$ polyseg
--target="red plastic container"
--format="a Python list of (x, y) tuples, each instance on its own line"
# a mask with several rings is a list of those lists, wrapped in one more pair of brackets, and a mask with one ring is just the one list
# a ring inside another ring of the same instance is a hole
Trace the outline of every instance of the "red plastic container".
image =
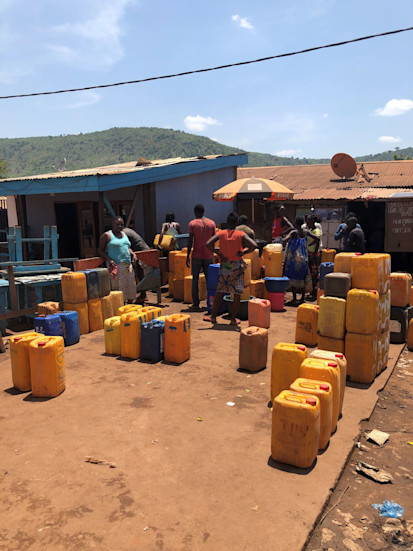
[(285, 293), (269, 293), (268, 291), (268, 300), (270, 301), (271, 307), (271, 311), (282, 311), (284, 308), (284, 301)]

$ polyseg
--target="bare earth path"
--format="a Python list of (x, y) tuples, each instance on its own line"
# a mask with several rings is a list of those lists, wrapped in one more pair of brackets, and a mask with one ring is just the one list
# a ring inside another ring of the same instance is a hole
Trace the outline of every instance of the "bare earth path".
[[(360, 430), (359, 421), (369, 417), (376, 403), (378, 390), (382, 388), (401, 350), (400, 346), (391, 346), (390, 367), (368, 388), (347, 387), (343, 415), (327, 450), (319, 456), (313, 469), (305, 472), (270, 462), (271, 411), (268, 407), (272, 347), (280, 341), (293, 342), (296, 310), (289, 307), (285, 313), (272, 313), (267, 370), (251, 375), (237, 371), (239, 333), (225, 324), (216, 329), (202, 321), (202, 314), (192, 314), (192, 351), (190, 360), (179, 366), (126, 361), (104, 355), (103, 330), (83, 336), (79, 344), (66, 349), (66, 391), (56, 399), (42, 401), (32, 399), (30, 393), (18, 394), (11, 387), (9, 352), (0, 356), (0, 551), (43, 550), (64, 551), (96, 549), (100, 551), (159, 550), (299, 550), (303, 545), (339, 476)], [(186, 309), (180, 303), (169, 303), (166, 314)], [(85, 462), (87, 456), (113, 463), (117, 466)]]

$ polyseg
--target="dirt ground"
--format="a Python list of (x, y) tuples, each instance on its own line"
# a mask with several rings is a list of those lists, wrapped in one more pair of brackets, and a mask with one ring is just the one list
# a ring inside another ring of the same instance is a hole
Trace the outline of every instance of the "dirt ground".
[[(268, 406), (272, 347), (280, 341), (294, 341), (296, 308), (288, 308), (284, 313), (272, 313), (267, 369), (254, 375), (238, 371), (239, 332), (225, 321), (216, 328), (202, 321), (202, 314), (192, 314), (192, 344), (190, 360), (179, 366), (128, 361), (104, 354), (103, 330), (82, 337), (80, 343), (65, 350), (67, 390), (57, 398), (43, 401), (15, 391), (11, 386), (9, 353), (0, 355), (0, 492), (0, 551), (42, 550), (67, 551), (97, 549), (101, 551), (158, 550), (301, 550), (326, 504), (359, 435), (361, 420), (369, 418), (377, 400), (377, 392), (383, 387), (403, 347), (391, 346), (389, 366), (370, 387), (347, 385), (342, 419), (326, 450), (318, 456), (315, 466), (304, 471), (276, 463), (270, 459), (271, 412)], [(385, 471), (395, 453), (404, 459), (396, 469), (391, 468), (395, 484), (382, 487), (368, 480), (377, 494), (359, 499), (366, 480), (353, 476), (350, 489), (314, 533), (308, 549), (340, 549), (342, 536), (333, 520), (339, 511), (352, 513), (358, 523), (357, 502), (370, 510), (362, 515), (378, 525), (378, 513), (369, 504), (390, 498), (405, 506), (405, 519), (413, 519), (411, 491), (407, 498), (413, 448), (405, 443), (413, 438), (406, 433), (392, 432), (390, 440), (379, 451)], [(394, 419), (382, 426), (380, 415), (388, 410), (377, 409), (380, 418), (368, 424), (384, 430), (409, 430), (409, 408), (394, 408)], [(394, 403), (407, 406), (409, 398), (401, 392), (410, 380), (406, 374), (386, 402), (382, 396), (378, 405)], [(164, 313), (186, 311), (186, 305), (169, 302)], [(373, 463), (379, 460), (363, 450), (363, 460)], [(334, 534), (328, 544), (322, 531), (327, 527)], [(87, 463), (86, 457), (104, 460), (106, 464)], [(374, 447), (362, 439), (369, 450)], [(345, 501), (353, 494), (353, 502)]]
[[(356, 446), (312, 536), (305, 547), (306, 551), (332, 550), (337, 551), (356, 551), (413, 550), (413, 421), (412, 417), (413, 403), (413, 353), (405, 349), (389, 381), (383, 391), (379, 393), (379, 400), (371, 417), (362, 423), (359, 442), (360, 448)], [(361, 461), (373, 465), (392, 475), (394, 481), (390, 484), (380, 484), (356, 472), (356, 463)], [(398, 503), (405, 509), (405, 513), (401, 519), (391, 519), (381, 516), (371, 504), (382, 503), (386, 499)], [(388, 441), (382, 447), (370, 441), (365, 437), (373, 428), (390, 434)]]

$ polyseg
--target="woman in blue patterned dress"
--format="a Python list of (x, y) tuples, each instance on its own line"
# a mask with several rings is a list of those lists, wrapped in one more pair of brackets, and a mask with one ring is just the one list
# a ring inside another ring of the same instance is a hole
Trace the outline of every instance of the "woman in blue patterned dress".
[[(287, 243), (286, 251), (285, 255), (283, 275), (289, 278), (289, 285), (293, 296), (292, 300), (285, 305), (297, 306), (305, 301), (305, 286), (310, 280), (308, 262), (308, 238), (310, 237), (318, 244), (320, 238), (308, 230), (302, 228), (304, 221), (303, 217), (299, 216), (295, 218), (294, 229), (282, 240)], [(301, 293), (301, 298), (297, 301), (297, 293)]]

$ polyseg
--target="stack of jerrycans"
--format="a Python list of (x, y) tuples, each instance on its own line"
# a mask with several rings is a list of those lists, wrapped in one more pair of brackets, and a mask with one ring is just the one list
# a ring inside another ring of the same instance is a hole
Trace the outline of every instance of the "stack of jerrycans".
[(391, 258), (389, 254), (371, 253), (360, 256), (356, 256), (351, 260), (352, 280), (353, 289), (348, 293), (348, 313), (346, 321), (348, 332), (346, 338), (345, 354), (347, 361), (347, 371), (351, 380), (364, 383), (371, 383), (376, 375), (380, 373), (387, 365), (390, 339), (390, 315), (391, 301), (390, 284)]
[(182, 251), (174, 256), (174, 268), (173, 291), (173, 296), (175, 300), (182, 302), (184, 301), (184, 287), (185, 277), (191, 275), (191, 268), (187, 266), (186, 262), (187, 258), (187, 252)]
[(249, 286), (249, 295), (258, 298), (266, 298), (265, 294), (265, 290), (264, 281), (261, 277), (262, 263), (262, 259), (257, 248), (253, 251), (243, 256), (244, 261), (248, 264), (247, 260), (251, 260), (251, 276)]
[(99, 274), (97, 270), (89, 269), (82, 272), (86, 275), (86, 280), (88, 304), (89, 331), (92, 332), (99, 330), (103, 328), (103, 320), (100, 293), (101, 295)]
[(88, 297), (87, 291), (86, 276), (84, 272), (68, 272), (63, 274), (61, 279), (62, 293), (64, 305), (64, 310), (75, 311), (78, 313), (80, 335), (85, 334), (89, 332)]

